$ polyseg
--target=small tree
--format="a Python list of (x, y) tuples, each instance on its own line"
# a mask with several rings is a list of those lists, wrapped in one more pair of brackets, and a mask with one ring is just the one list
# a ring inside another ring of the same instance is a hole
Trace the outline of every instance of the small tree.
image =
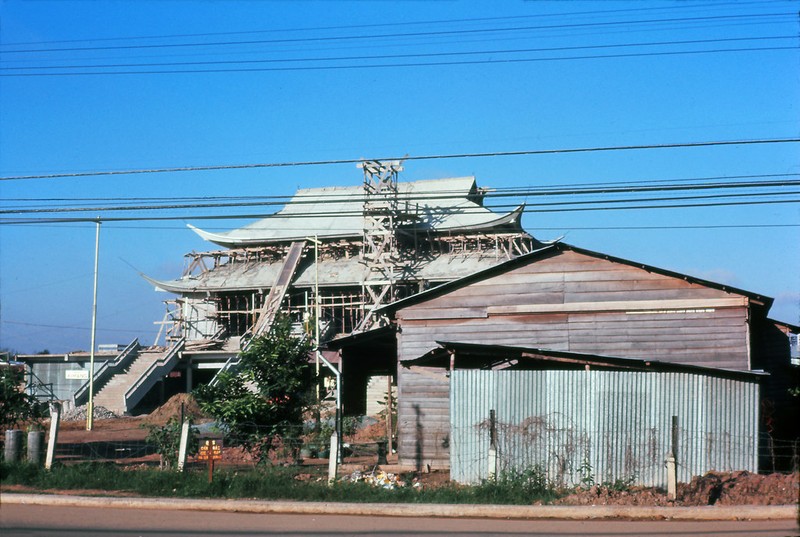
[(41, 403), (33, 396), (24, 392), (24, 370), (8, 364), (0, 364), (0, 429), (12, 428), (27, 421), (40, 419), (44, 413), (45, 405)]
[[(148, 430), (148, 434), (146, 438), (147, 443), (153, 445), (160, 457), (160, 469), (172, 469), (177, 465), (182, 429), (182, 424), (178, 418), (172, 417), (163, 426), (153, 425), (145, 426)], [(187, 455), (193, 455), (197, 453), (199, 446), (199, 442), (196, 432), (191, 426), (191, 418), (189, 418), (189, 432), (187, 446)]]
[(305, 338), (296, 338), (291, 333), (291, 322), (288, 316), (279, 315), (274, 321), (270, 332), (264, 336), (254, 338), (247, 349), (241, 355), (237, 369), (219, 374), (217, 385), (199, 386), (193, 393), (201, 409), (225, 424), (229, 440), (239, 444), (252, 453), (261, 461), (265, 460), (275, 438), (287, 439), (301, 430), (305, 396), (311, 384), (308, 374), (308, 355), (312, 344)]

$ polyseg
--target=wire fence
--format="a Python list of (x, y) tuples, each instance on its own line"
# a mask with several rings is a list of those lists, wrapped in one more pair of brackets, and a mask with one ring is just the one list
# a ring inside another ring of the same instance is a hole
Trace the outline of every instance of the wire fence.
[[(556, 427), (545, 418), (532, 418), (519, 424), (495, 423), (496, 473), (520, 471), (532, 467), (539, 467), (555, 485), (568, 487), (582, 485), (620, 482), (662, 486), (666, 475), (664, 462), (670, 450), (672, 430), (651, 428), (610, 432)], [(800, 440), (776, 439), (764, 432), (756, 438), (680, 427), (676, 430), (678, 481), (685, 482), (707, 471), (729, 472), (742, 470), (766, 472), (800, 472)], [(219, 464), (235, 467), (251, 467), (259, 463), (282, 464), (325, 465), (330, 455), (334, 421), (324, 419), (280, 428), (251, 426), (248, 434), (238, 433), (212, 422), (193, 424), (193, 435), (201, 442), (212, 439), (223, 445), (223, 459)], [(152, 432), (171, 428), (169, 423), (150, 423), (143, 419), (96, 420), (93, 431), (87, 431), (83, 421), (62, 421), (57, 440), (54, 460), (59, 463), (103, 462), (131, 466), (158, 466), (162, 458), (158, 442), (147, 439)], [(468, 428), (451, 428), (449, 450), (452, 478), (461, 482), (476, 482), (489, 476), (491, 435), (490, 424), (484, 422)], [(343, 425), (342, 452), (343, 462), (373, 465), (387, 455), (385, 437), (363, 433), (372, 423), (359, 419), (345, 419)], [(16, 460), (25, 460), (28, 438), (22, 433)], [(187, 462), (189, 467), (207, 464), (197, 459), (195, 450), (190, 452)], [(401, 446), (408, 460), (415, 449), (414, 445)], [(175, 416), (172, 426), (175, 434), (179, 431), (179, 417)], [(741, 460), (758, 461), (750, 465), (742, 465)], [(177, 438), (173, 437), (173, 449), (177, 452)], [(43, 433), (41, 442), (47, 442), (47, 434)]]
[[(161, 465), (163, 454), (176, 455), (180, 439), (180, 417), (176, 416), (171, 420), (152, 423), (147, 420), (130, 418), (95, 420), (92, 431), (87, 430), (85, 421), (64, 421), (60, 423), (54, 455), (55, 462), (66, 464), (89, 462), (115, 463), (122, 465)], [(233, 431), (228, 427), (212, 422), (193, 423), (190, 429), (192, 439), (187, 465), (206, 464), (197, 458), (197, 446), (207, 440), (213, 440), (223, 447), (222, 465), (241, 467), (252, 466), (260, 463), (320, 465), (327, 463), (331, 450), (331, 436), (335, 429), (333, 420), (322, 420), (302, 424), (271, 427), (248, 424), (244, 432)], [(342, 426), (344, 434), (340, 443), (340, 453), (347, 462), (369, 464), (375, 464), (382, 453), (385, 457), (386, 443), (377, 438), (364, 434), (364, 419), (344, 419)], [(33, 441), (20, 429), (10, 450), (3, 446), (5, 460), (23, 461), (30, 458), (28, 444)], [(38, 452), (43, 452), (51, 433), (40, 432)]]
[(725, 431), (713, 431), (679, 427), (673, 430), (666, 428), (584, 429), (559, 426), (552, 420), (540, 416), (529, 418), (518, 423), (495, 423), (493, 432), (488, 421), (469, 427), (451, 428), (450, 455), (451, 478), (462, 483), (475, 483), (494, 475), (522, 472), (532, 468), (542, 471), (552, 483), (562, 487), (623, 483), (648, 486), (665, 487), (667, 478), (666, 459), (674, 451), (679, 482), (689, 482), (693, 476), (714, 472), (745, 471), (767, 473), (779, 472), (788, 473), (800, 471), (800, 440), (776, 439), (765, 433), (758, 435), (735, 435)]

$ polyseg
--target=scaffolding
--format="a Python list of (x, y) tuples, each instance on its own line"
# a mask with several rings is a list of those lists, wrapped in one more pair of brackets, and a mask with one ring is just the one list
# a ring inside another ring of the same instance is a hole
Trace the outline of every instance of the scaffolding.
[(363, 318), (356, 330), (366, 330), (372, 323), (371, 311), (393, 298), (393, 289), (396, 282), (399, 260), (397, 238), (397, 230), (403, 219), (399, 209), (397, 181), (399, 172), (403, 170), (401, 161), (366, 161), (357, 165), (363, 170), (363, 191), (364, 195), (363, 208), (363, 247), (361, 255), (366, 267), (364, 279), (362, 283), (363, 299), (367, 305)]

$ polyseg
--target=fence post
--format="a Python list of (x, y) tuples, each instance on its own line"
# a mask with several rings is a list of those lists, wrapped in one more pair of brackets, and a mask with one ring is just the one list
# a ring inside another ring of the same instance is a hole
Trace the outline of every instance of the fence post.
[(491, 409), (490, 412), (490, 443), (488, 455), (488, 480), (495, 480), (497, 475), (497, 464), (496, 427), (496, 417), (495, 410)]
[(181, 473), (184, 469), (188, 448), (188, 441), (190, 424), (188, 421), (184, 422), (182, 420), (181, 434), (179, 446), (177, 469)]
[(666, 459), (667, 475), (667, 496), (668, 500), (676, 500), (677, 496), (677, 465), (676, 461), (678, 452), (678, 420), (677, 416), (672, 416), (671, 433), (671, 449)]
[(328, 471), (328, 483), (329, 485), (334, 483), (337, 477), (339, 454), (339, 444), (337, 432), (335, 430), (331, 436), (330, 441), (329, 466)]
[(44, 431), (34, 430), (36, 431), (29, 431), (27, 437), (27, 458), (29, 463), (38, 466), (42, 464), (42, 452), (44, 437)]
[(55, 459), (55, 452), (60, 424), (61, 410), (61, 406), (60, 402), (52, 402), (50, 405), (50, 427), (45, 464), (45, 468), (49, 470), (52, 466)]
[(22, 442), (21, 444), (22, 435), (22, 431), (17, 429), (10, 429), (5, 431), (4, 461), (8, 463), (18, 462), (21, 458)]

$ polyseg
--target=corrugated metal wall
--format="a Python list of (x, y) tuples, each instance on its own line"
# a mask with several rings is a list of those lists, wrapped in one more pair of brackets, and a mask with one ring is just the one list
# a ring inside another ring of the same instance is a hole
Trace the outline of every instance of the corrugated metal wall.
[(451, 479), (464, 483), (474, 483), (488, 477), (489, 423), (490, 410), (496, 410), (499, 471), (540, 465), (552, 480), (563, 485), (612, 482), (620, 479), (643, 485), (666, 487), (666, 472), (664, 462), (671, 445), (671, 416), (678, 416), (678, 480), (684, 483), (711, 470), (740, 470), (757, 471), (757, 451), (759, 388), (757, 383), (683, 373), (597, 371), (510, 371), (454, 370), (451, 377)]
[[(32, 379), (33, 388), (31, 394), (46, 400), (53, 394), (57, 400), (71, 400), (75, 393), (87, 380), (71, 379), (66, 378), (67, 371), (80, 371), (85, 373), (88, 380), (89, 362), (70, 362), (53, 360), (45, 362), (34, 362), (28, 365), (29, 370), (35, 374), (36, 378)], [(96, 368), (103, 364), (103, 361), (96, 361)]]

